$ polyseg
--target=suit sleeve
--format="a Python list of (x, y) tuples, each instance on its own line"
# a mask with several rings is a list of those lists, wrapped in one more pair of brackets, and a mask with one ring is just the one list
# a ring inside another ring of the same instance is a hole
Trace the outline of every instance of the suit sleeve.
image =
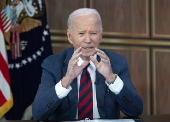
[[(47, 64), (49, 64), (47, 59), (42, 64), (43, 73), (42, 71), (41, 85), (40, 83), (36, 96), (33, 103), (32, 108), (33, 117), (37, 120), (43, 120), (48, 119), (48, 117), (54, 113), (56, 109), (59, 105), (61, 103), (62, 99), (59, 99), (56, 93), (55, 89), (56, 81), (58, 82), (56, 78), (54, 76), (51, 70), (52, 68)], [(60, 74), (59, 75), (60, 77)]]
[(119, 108), (125, 115), (135, 117), (141, 115), (143, 110), (143, 104), (142, 100), (138, 94), (133, 84), (132, 83), (130, 76), (130, 75), (127, 62), (125, 58), (124, 58), (122, 62), (122, 65), (120, 73), (118, 74), (120, 78), (123, 82), (124, 84), (122, 89), (119, 94), (115, 95), (115, 97), (118, 103)]

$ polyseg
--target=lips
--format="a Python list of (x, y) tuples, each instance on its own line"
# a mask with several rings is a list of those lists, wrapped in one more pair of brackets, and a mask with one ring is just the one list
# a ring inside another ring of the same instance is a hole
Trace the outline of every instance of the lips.
[(92, 47), (84, 47), (82, 48), (88, 50), (94, 48)]

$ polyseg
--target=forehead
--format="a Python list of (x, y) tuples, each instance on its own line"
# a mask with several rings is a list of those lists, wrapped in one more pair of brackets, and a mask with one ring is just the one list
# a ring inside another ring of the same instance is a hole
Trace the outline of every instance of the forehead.
[(99, 22), (98, 16), (94, 14), (89, 14), (91, 15), (85, 15), (75, 16), (72, 22), (72, 25), (73, 29), (81, 28), (85, 28), (87, 27), (90, 28), (88, 27), (93, 28), (99, 28), (100, 25)]

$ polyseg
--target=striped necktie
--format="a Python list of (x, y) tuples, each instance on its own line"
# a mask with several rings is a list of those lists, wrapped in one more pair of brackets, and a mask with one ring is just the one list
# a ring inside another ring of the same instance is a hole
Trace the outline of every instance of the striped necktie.
[(79, 120), (87, 118), (92, 119), (93, 119), (93, 97), (92, 86), (92, 82), (90, 76), (90, 75), (87, 69), (89, 65), (89, 63), (83, 70), (80, 81), (79, 93), (79, 97), (78, 112), (78, 118)]

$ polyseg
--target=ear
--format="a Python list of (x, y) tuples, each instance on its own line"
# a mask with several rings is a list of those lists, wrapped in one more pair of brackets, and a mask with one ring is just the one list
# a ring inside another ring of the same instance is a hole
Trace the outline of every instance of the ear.
[(67, 30), (67, 33), (68, 41), (72, 44), (71, 32), (68, 28)]

